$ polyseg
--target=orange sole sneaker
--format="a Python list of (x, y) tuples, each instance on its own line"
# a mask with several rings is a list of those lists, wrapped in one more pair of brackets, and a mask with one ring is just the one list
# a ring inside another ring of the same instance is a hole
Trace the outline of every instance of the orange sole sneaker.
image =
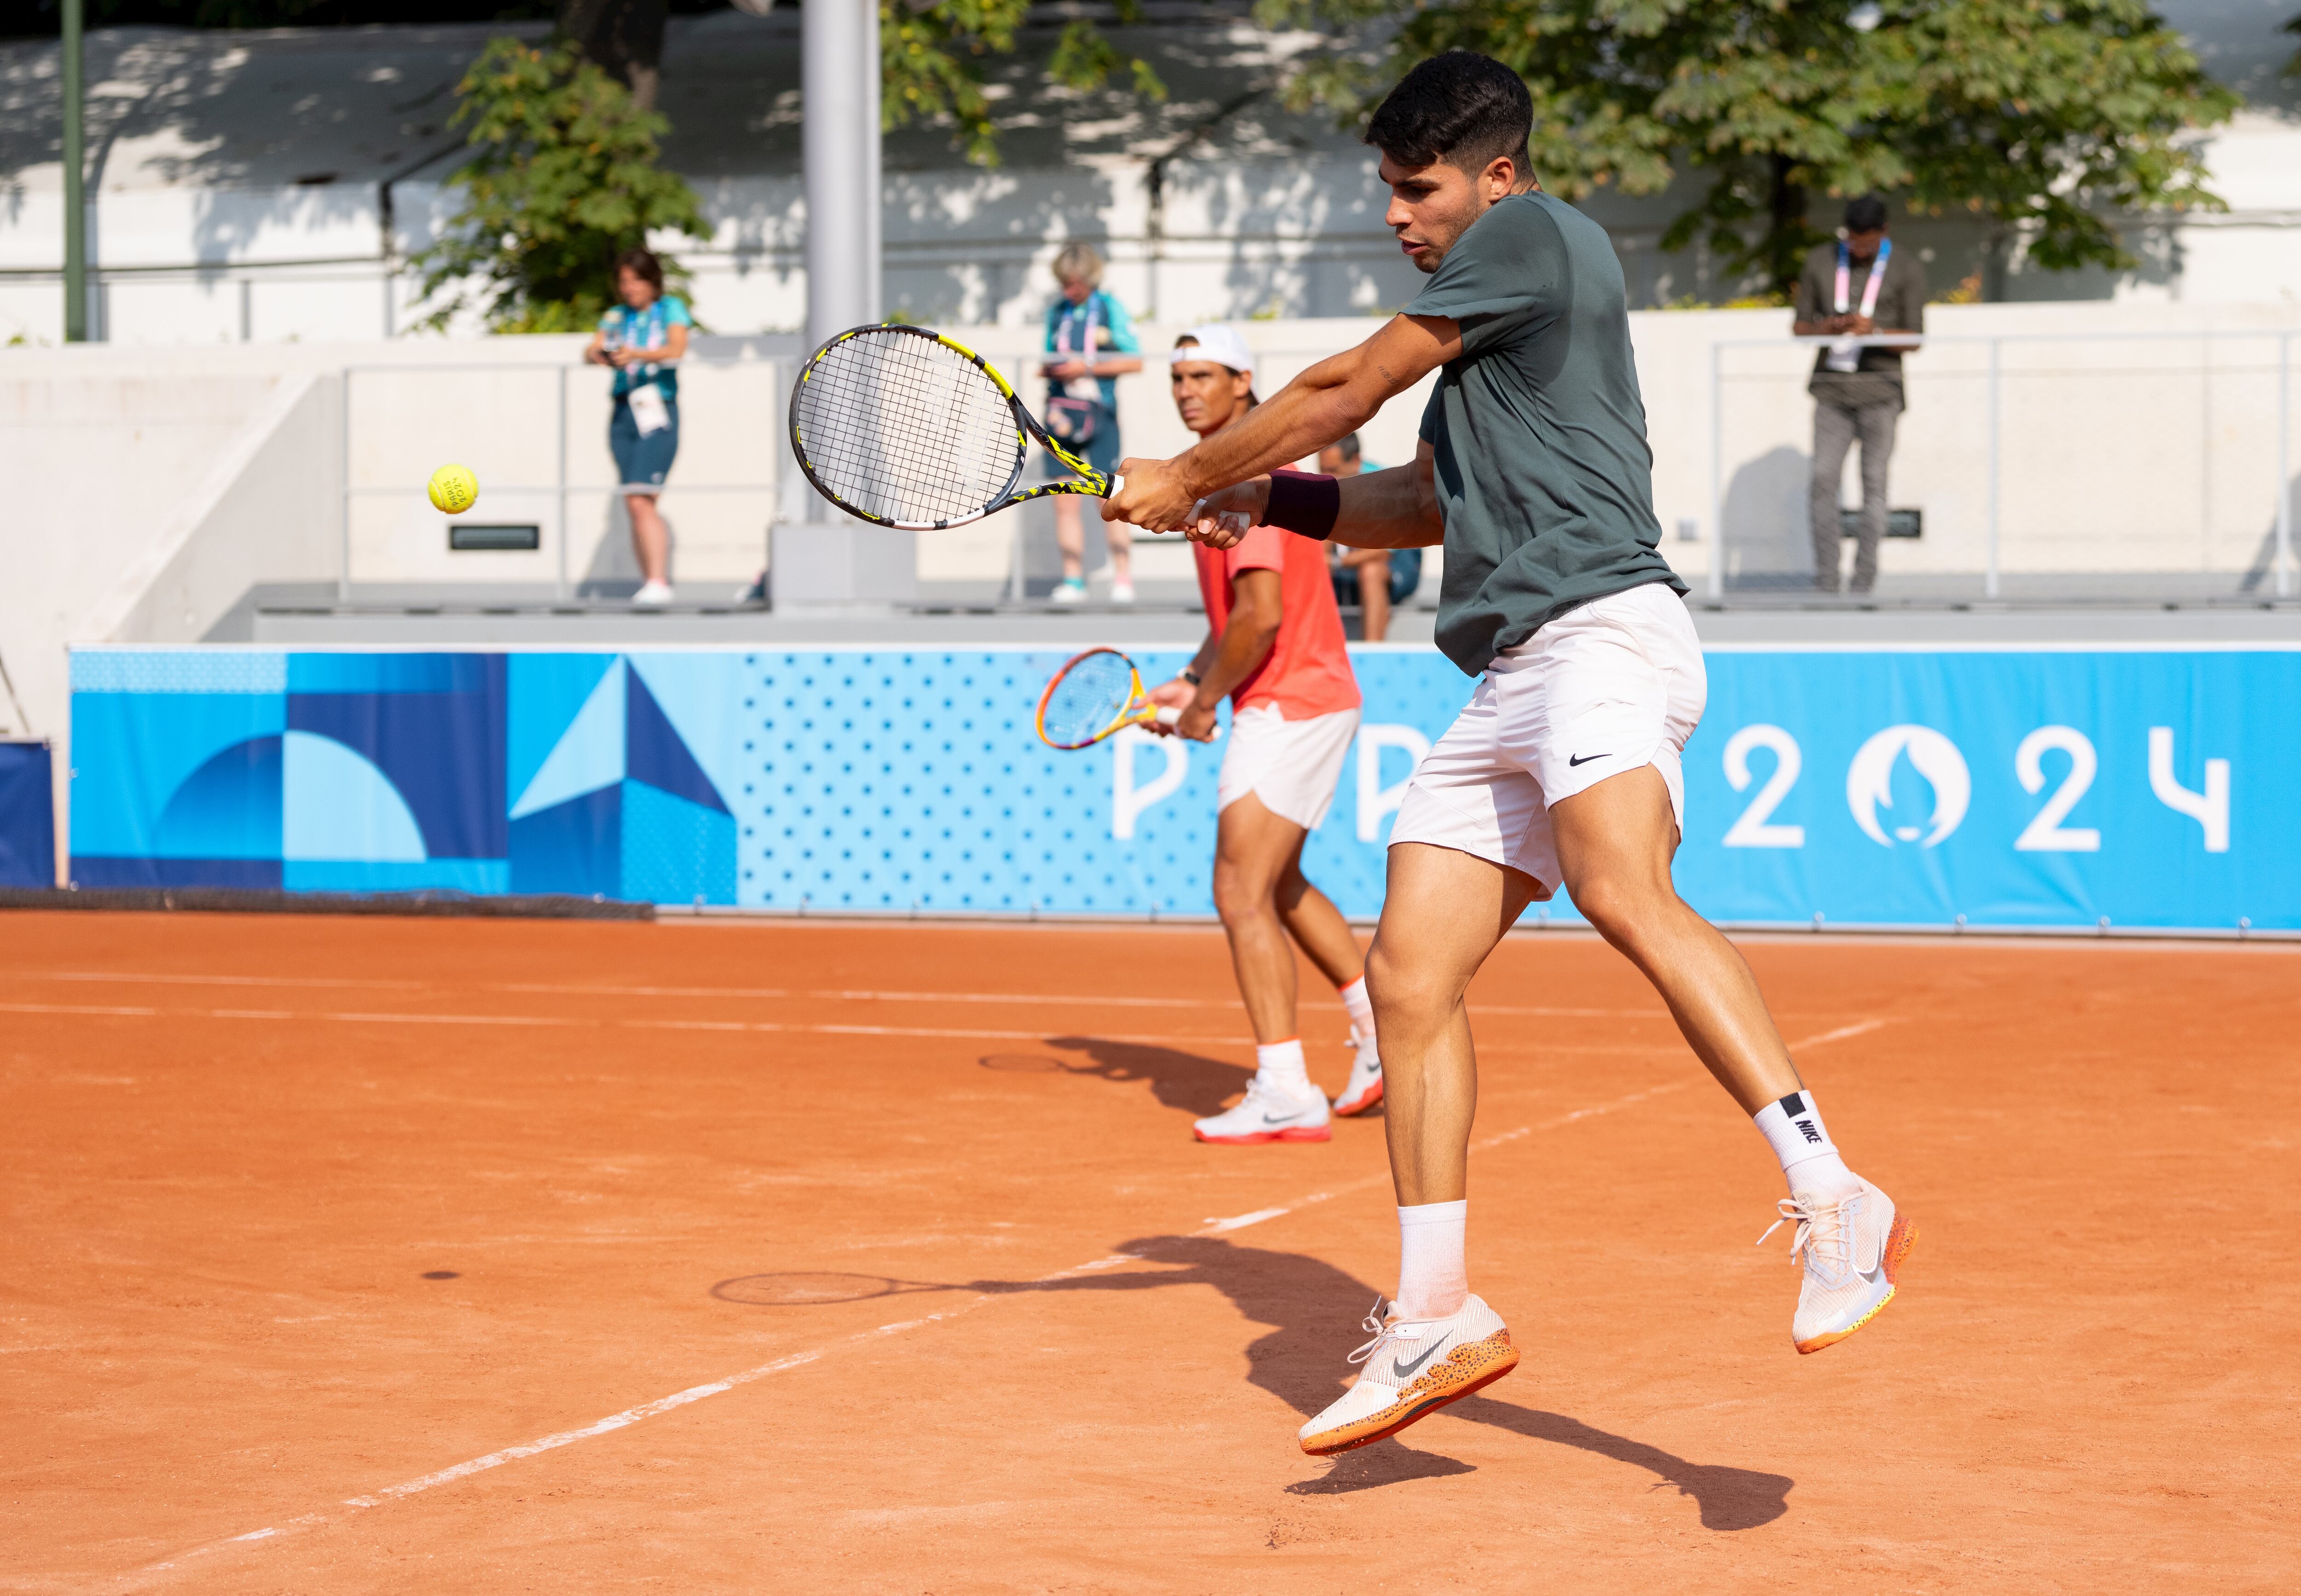
[(1917, 1229), (1905, 1214), (1897, 1211), (1881, 1255), (1881, 1266), (1888, 1290), (1852, 1324), (1822, 1336), (1795, 1343), (1799, 1354), (1815, 1353), (1848, 1338), (1870, 1323), (1897, 1295), (1899, 1270), (1917, 1239)]

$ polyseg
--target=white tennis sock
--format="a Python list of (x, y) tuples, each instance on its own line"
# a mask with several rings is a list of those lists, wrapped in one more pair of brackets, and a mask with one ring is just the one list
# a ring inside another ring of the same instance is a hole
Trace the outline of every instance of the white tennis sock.
[(1400, 1207), (1401, 1248), (1400, 1283), (1394, 1300), (1402, 1319), (1421, 1320), (1448, 1317), (1461, 1308), (1468, 1294), (1465, 1257), (1466, 1199), (1449, 1202)]
[(1843, 1196), (1860, 1190), (1860, 1182), (1845, 1165), (1828, 1132), (1810, 1090), (1801, 1090), (1768, 1105), (1754, 1116), (1754, 1122), (1778, 1157), (1793, 1194), (1808, 1192), (1825, 1197)]
[(1300, 1037), (1257, 1047), (1258, 1077), (1267, 1084), (1279, 1088), (1291, 1096), (1300, 1097), (1310, 1090), (1302, 1046)]
[(1338, 994), (1344, 1006), (1355, 1037), (1368, 1040), (1375, 1036), (1374, 1015), (1362, 974), (1337, 989)]

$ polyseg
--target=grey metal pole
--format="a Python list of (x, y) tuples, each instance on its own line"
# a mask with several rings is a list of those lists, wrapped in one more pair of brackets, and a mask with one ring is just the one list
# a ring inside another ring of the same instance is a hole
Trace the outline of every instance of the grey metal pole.
[(555, 597), (563, 604), (569, 597), (569, 547), (570, 536), (568, 499), (568, 369), (562, 365), (557, 372), (557, 453), (556, 479), (557, 549)]
[(2295, 582), (2292, 528), (2294, 489), (2290, 469), (2291, 404), (2291, 334), (2279, 334), (2279, 387), (2277, 471), (2277, 565), (2275, 589), (2280, 597), (2292, 597)]
[(883, 83), (877, 0), (859, 0), (862, 67), (858, 75), (866, 102), (858, 131), (865, 165), (862, 213), (868, 231), (863, 268), (868, 289), (865, 320), (878, 321), (885, 314), (883, 272)]
[(802, 7), (803, 162), (807, 216), (805, 258), (808, 282), (807, 337), (815, 347), (842, 330), (877, 319), (878, 297), (879, 125), (877, 12), (875, 0), (826, 0)]
[(352, 412), (353, 369), (347, 366), (340, 376), (342, 501), (339, 531), (339, 564), (336, 599), (339, 606), (347, 606), (350, 600), (350, 575), (352, 537), (352, 515), (355, 488), (352, 447)]
[(85, 180), (83, 0), (62, 0), (62, 46), (63, 109), (62, 155), (64, 213), (64, 338), (67, 343), (88, 341)]
[[(847, 329), (879, 320), (880, 166), (878, 0), (811, 0), (801, 8), (803, 178), (806, 205), (807, 335), (811, 349)], [(900, 535), (883, 534), (835, 514), (818, 495), (807, 494), (807, 528), (788, 527), (776, 538), (770, 561), (775, 604), (852, 603), (861, 589), (884, 585), (897, 564), (908, 568), (915, 560), (907, 545), (898, 552)]]
[(1725, 541), (1723, 534), (1722, 451), (1723, 414), (1722, 397), (1722, 347), (1713, 338), (1711, 348), (1711, 405), (1710, 568), (1707, 583), (1708, 596), (1714, 600), (1722, 600), (1725, 577)]
[(1987, 497), (1987, 539), (1985, 595), (1994, 600), (2000, 596), (2000, 339), (1992, 337), (1989, 346), (1989, 368), (1987, 414), (1988, 435)]

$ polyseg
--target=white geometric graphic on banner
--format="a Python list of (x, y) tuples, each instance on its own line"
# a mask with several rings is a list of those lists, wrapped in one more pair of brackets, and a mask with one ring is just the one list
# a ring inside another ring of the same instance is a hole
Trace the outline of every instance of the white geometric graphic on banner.
[[(1891, 848), (1896, 840), (1913, 842), (1923, 837), (1922, 847), (1934, 848), (1954, 832), (1967, 814), (1971, 790), (1970, 770), (1959, 748), (1944, 734), (1923, 725), (1900, 724), (1876, 733), (1859, 748), (1848, 769), (1846, 793), (1850, 811), (1860, 828), (1878, 844)], [(1926, 827), (1905, 823), (1895, 826), (1890, 838), (1877, 815), (1879, 806), (1891, 809), (1891, 777), (1896, 760), (1905, 752), (1917, 773), (1928, 781), (1933, 791), (1933, 812)]]
[(508, 813), (515, 820), (621, 781), (624, 775), (626, 701), (624, 661), (619, 657), (605, 673)]

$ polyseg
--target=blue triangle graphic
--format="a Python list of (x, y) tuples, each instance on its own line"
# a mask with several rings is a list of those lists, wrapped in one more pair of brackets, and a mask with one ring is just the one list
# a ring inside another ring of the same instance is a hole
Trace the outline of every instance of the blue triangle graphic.
[(636, 671), (626, 672), (625, 774), (629, 778), (723, 814), (731, 813), (712, 782), (668, 719)]

